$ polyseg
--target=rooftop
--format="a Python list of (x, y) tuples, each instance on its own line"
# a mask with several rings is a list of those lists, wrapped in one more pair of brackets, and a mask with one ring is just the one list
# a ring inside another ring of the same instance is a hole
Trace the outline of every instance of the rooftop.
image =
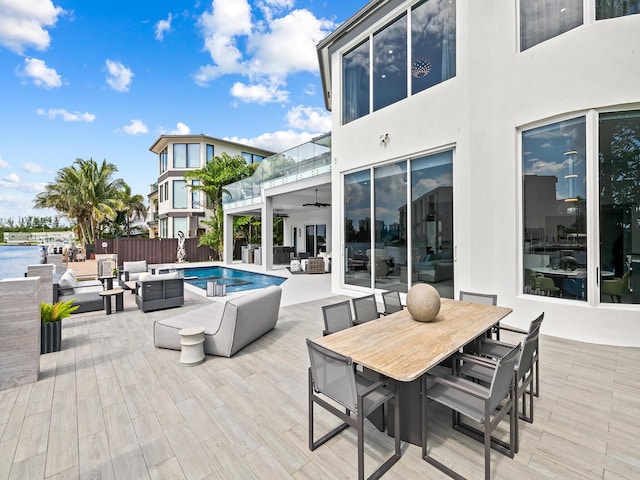
[[(98, 312), (76, 315), (64, 321), (62, 351), (41, 356), (40, 381), (0, 392), (0, 479), (108, 478), (275, 479), (357, 478), (355, 432), (348, 430), (313, 452), (308, 449), (307, 369), (309, 364), (304, 338), (320, 338), (323, 327), (320, 307), (346, 298), (329, 294), (329, 275), (295, 275), (284, 283), (283, 305), (276, 328), (230, 358), (208, 356), (203, 364), (189, 368), (179, 364), (179, 352), (153, 347), (152, 321), (198, 308), (211, 300), (187, 289), (184, 307), (147, 313), (137, 310), (133, 295), (125, 294), (125, 311), (106, 316)], [(513, 460), (492, 451), (492, 469), (495, 479), (625, 479), (640, 478), (640, 455), (636, 446), (640, 433), (640, 349), (585, 344), (542, 335), (541, 340), (541, 396), (535, 400), (535, 424), (521, 423), (521, 450)], [(432, 453), (470, 478), (481, 478), (482, 445), (450, 430), (450, 413), (442, 409), (429, 423)], [(419, 447), (402, 442), (402, 459), (383, 477), (390, 479), (448, 478), (421, 459)], [(391, 449), (391, 439), (368, 425), (365, 446), (367, 471)], [(336, 423), (334, 418), (316, 410), (318, 433)]]

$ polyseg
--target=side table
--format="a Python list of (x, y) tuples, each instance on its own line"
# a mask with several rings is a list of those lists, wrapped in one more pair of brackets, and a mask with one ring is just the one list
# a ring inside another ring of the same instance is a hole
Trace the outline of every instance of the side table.
[(120, 288), (114, 288), (116, 289), (105, 290), (98, 293), (104, 298), (104, 307), (108, 316), (112, 313), (111, 297), (116, 296), (116, 312), (123, 311), (123, 298), (124, 290)]
[(203, 362), (205, 358), (204, 349), (204, 337), (205, 327), (187, 327), (179, 331), (181, 338), (181, 352), (180, 361), (183, 365), (190, 366), (198, 365)]

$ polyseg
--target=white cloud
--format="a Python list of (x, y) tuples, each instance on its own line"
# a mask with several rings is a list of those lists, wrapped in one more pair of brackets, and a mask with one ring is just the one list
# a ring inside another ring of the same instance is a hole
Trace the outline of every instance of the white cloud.
[(0, 155), (0, 168), (7, 168), (9, 166), (8, 162), (6, 162)]
[(227, 140), (253, 146), (278, 153), (307, 142), (318, 135), (306, 132), (297, 132), (290, 129), (285, 131), (278, 131), (270, 133), (265, 133), (251, 139), (235, 137), (225, 138)]
[(19, 54), (23, 53), (26, 48), (31, 47), (41, 51), (46, 50), (50, 43), (50, 35), (46, 28), (55, 26), (59, 16), (66, 12), (60, 7), (55, 6), (51, 0), (0, 0), (0, 44)]
[(19, 183), (20, 181), (20, 179), (17, 174), (13, 173), (11, 173), (3, 178), (4, 181), (11, 183)]
[(87, 112), (83, 113), (79, 112), (70, 112), (64, 109), (53, 109), (45, 110), (40, 108), (35, 112), (39, 115), (48, 117), (50, 119), (54, 119), (59, 116), (63, 118), (64, 121), (69, 122), (83, 122), (90, 123), (94, 121), (96, 117), (95, 115)]
[(165, 32), (171, 31), (172, 14), (170, 12), (166, 20), (161, 20), (156, 23), (155, 28), (155, 38), (159, 41), (163, 41)]
[(191, 133), (191, 130), (189, 126), (182, 122), (178, 122), (176, 125), (176, 128), (168, 133), (170, 135), (187, 135)]
[(289, 126), (299, 129), (322, 133), (331, 131), (331, 114), (322, 108), (300, 106), (296, 106), (287, 112), (287, 119)]
[(33, 174), (40, 173), (44, 172), (44, 171), (43, 167), (39, 165), (32, 162), (25, 162), (22, 167), (26, 172)]
[(42, 87), (46, 89), (56, 88), (62, 86), (62, 81), (61, 76), (57, 73), (55, 69), (46, 66), (45, 62), (42, 60), (34, 58), (25, 58), (24, 63), (24, 68), (21, 73), (23, 75), (31, 78), (36, 86)]
[(278, 83), (270, 84), (262, 84), (246, 85), (240, 82), (236, 82), (233, 86), (230, 91), (233, 96), (246, 103), (254, 102), (259, 103), (286, 102), (288, 97), (289, 91), (281, 90)]
[(126, 92), (129, 90), (132, 79), (134, 75), (132, 71), (127, 67), (125, 67), (122, 63), (111, 60), (106, 60), (106, 67), (108, 75), (106, 80), (108, 85), (113, 89), (119, 92)]
[(123, 126), (121, 130), (130, 135), (135, 135), (144, 134), (148, 133), (148, 129), (146, 125), (139, 119), (132, 119), (130, 124)]
[[(231, 94), (245, 102), (261, 102), (286, 101), (289, 93), (280, 89), (289, 74), (305, 71), (318, 72), (316, 44), (336, 27), (333, 22), (316, 17), (306, 9), (298, 9), (277, 18), (273, 16), (293, 7), (293, 0), (264, 0), (256, 6), (262, 11), (264, 20), (251, 24), (251, 8), (246, 0), (212, 0), (212, 11), (204, 13), (199, 21), (206, 49), (214, 63), (201, 67), (194, 75), (194, 81), (203, 87), (218, 76), (229, 74), (238, 74), (248, 76), (248, 84), (236, 83)], [(247, 45), (243, 52), (238, 45)]]

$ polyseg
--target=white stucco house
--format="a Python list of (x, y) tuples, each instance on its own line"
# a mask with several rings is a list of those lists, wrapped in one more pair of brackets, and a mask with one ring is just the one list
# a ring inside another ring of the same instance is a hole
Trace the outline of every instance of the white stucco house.
[[(640, 2), (596, 0), (463, 1), (449, 0), (371, 0), (317, 46), (326, 108), (333, 113), (329, 159), (318, 175), (255, 187), (255, 212), (268, 220), (280, 208), (289, 215), (289, 234), (326, 221), (326, 251), (332, 254), (332, 289), (337, 293), (361, 294), (389, 290), (407, 291), (413, 283), (426, 282), (437, 288), (442, 296), (457, 298), (461, 290), (498, 294), (498, 303), (515, 309), (506, 322), (525, 328), (538, 313), (545, 311), (544, 333), (594, 343), (640, 346), (640, 28)], [(293, 214), (285, 208), (308, 201), (286, 202), (288, 191), (313, 195), (317, 187), (328, 207)], [(263, 236), (263, 266), (271, 268), (272, 242)], [(229, 223), (234, 212), (247, 211), (237, 194), (226, 210)], [(292, 236), (285, 237), (285, 245), (294, 243)], [(314, 252), (299, 244), (296, 250)]]

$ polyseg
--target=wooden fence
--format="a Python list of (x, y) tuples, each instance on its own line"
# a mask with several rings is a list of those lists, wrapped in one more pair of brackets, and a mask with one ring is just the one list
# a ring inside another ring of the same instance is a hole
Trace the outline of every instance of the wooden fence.
[[(147, 264), (170, 263), (175, 263), (177, 258), (178, 239), (172, 238), (155, 239), (137, 238), (119, 238), (96, 239), (95, 246), (95, 254), (117, 254), (118, 264), (121, 265), (125, 261), (131, 261), (146, 260)], [(192, 262), (201, 261), (218, 260), (211, 248), (205, 246), (198, 247), (198, 238), (187, 238), (185, 241), (185, 248), (187, 256), (187, 261)]]

